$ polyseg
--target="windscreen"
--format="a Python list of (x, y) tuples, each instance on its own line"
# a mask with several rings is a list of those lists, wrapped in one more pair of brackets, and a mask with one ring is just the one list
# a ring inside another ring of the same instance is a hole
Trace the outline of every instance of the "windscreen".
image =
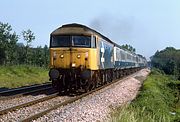
[(52, 36), (51, 41), (51, 45), (50, 43), (51, 47), (70, 47), (71, 45), (71, 37), (69, 36)]
[(64, 35), (66, 36), (62, 35), (54, 35), (56, 36), (52, 36), (51, 39), (51, 47), (85, 47), (90, 48), (91, 46), (91, 36), (87, 36), (79, 35), (81, 36), (77, 35), (74, 36), (70, 35)]
[(91, 47), (91, 37), (89, 36), (72, 36), (72, 46), (79, 47)]

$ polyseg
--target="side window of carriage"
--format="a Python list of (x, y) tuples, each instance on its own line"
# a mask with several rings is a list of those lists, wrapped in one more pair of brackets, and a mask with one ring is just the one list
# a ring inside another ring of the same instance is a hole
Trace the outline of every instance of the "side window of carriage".
[(92, 36), (91, 48), (96, 48), (96, 37), (94, 36)]

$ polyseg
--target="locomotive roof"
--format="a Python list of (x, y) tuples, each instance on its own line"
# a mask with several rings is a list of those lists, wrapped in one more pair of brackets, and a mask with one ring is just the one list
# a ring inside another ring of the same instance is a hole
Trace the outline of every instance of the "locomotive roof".
[(62, 29), (60, 28), (73, 27), (78, 27), (86, 29), (93, 32), (94, 33), (98, 34), (100, 36), (105, 40), (113, 44), (117, 47), (122, 49), (123, 50), (132, 54), (138, 55), (122, 48), (121, 46), (116, 43), (112, 41), (108, 38), (95, 30), (91, 28), (81, 24), (74, 23), (70, 24), (67, 24), (63, 25), (55, 30), (50, 34), (52, 34), (57, 30)]
[(99, 35), (105, 40), (106, 40), (111, 43), (115, 45), (117, 47), (121, 48), (121, 49), (130, 53), (133, 53), (127, 50), (122, 48), (121, 46), (116, 43), (112, 41), (108, 38), (95, 30), (91, 28), (81, 24), (73, 23), (71, 24), (61, 25), (63, 26), (59, 28), (59, 29), (63, 27), (79, 27), (87, 29)]
[(71, 23), (73, 24), (67, 24), (63, 25), (51, 33), (54, 34), (52, 33), (59, 29), (69, 27), (78, 27), (86, 29), (91, 31), (97, 34), (103, 38), (105, 40), (106, 40), (111, 43), (116, 45), (118, 45), (111, 41), (111, 40), (100, 33), (96, 31), (95, 30), (88, 27), (84, 25), (75, 23)]

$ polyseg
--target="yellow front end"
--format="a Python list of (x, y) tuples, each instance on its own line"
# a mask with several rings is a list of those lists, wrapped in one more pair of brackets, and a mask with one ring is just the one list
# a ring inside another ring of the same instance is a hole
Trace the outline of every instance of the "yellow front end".
[(98, 62), (97, 53), (97, 49), (93, 48), (76, 48), (72, 47), (74, 48), (50, 48), (50, 68), (64, 69), (79, 68), (87, 69), (92, 70), (97, 70), (98, 68)]

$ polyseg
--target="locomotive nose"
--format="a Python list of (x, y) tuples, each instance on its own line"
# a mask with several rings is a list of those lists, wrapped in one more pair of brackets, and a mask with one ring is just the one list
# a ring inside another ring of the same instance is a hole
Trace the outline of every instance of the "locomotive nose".
[(52, 59), (51, 59), (53, 67), (65, 69), (74, 68), (80, 68), (78, 67), (82, 66), (87, 68), (89, 66), (88, 55), (88, 50), (86, 49), (81, 49), (73, 48), (75, 49), (70, 49), (56, 50), (52, 50)]

